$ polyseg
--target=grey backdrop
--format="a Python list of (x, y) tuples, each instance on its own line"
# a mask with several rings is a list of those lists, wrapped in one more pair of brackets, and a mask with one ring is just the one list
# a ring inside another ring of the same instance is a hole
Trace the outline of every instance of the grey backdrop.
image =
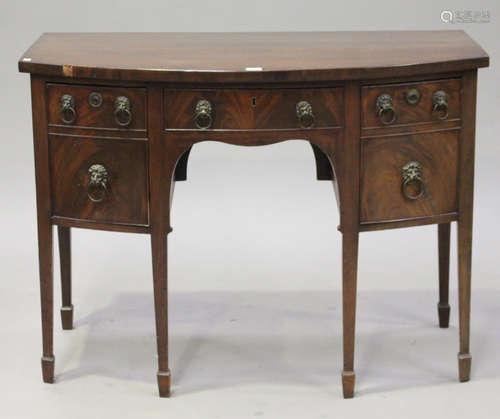
[[(425, 415), (464, 417), (491, 417), (500, 387), (500, 336), (496, 319), (500, 313), (498, 234), (499, 118), (498, 69), (495, 62), (500, 53), (497, 1), (346, 2), (281, 0), (227, 1), (47, 1), (2, 2), (0, 21), (1, 48), (0, 109), (3, 148), (0, 157), (0, 190), (2, 213), (0, 301), (1, 365), (0, 401), (6, 417), (69, 417), (96, 417), (174, 417), (178, 418), (301, 417), (421, 417)], [(340, 399), (341, 343), (340, 269), (341, 235), (337, 232), (338, 214), (330, 182), (315, 182), (313, 155), (307, 142), (292, 141), (260, 148), (243, 148), (208, 142), (194, 147), (188, 167), (188, 182), (177, 184), (173, 206), (173, 232), (169, 238), (171, 364), (175, 395), (170, 401), (156, 398), (154, 326), (149, 240), (147, 236), (75, 229), (73, 236), (75, 331), (62, 333), (59, 322), (60, 291), (56, 257), (55, 321), (56, 386), (42, 385), (39, 367), (41, 348), (29, 76), (17, 73), (17, 59), (42, 32), (73, 31), (236, 31), (465, 29), (491, 56), (491, 68), (479, 71), (473, 269), (472, 344), (473, 364), (471, 383), (457, 384), (456, 353), (458, 349), (455, 230), (452, 235), (452, 313), (450, 330), (437, 329), (437, 247), (435, 226), (362, 234), (360, 239), (357, 367), (357, 398), (350, 402)], [(490, 23), (446, 24), (440, 21), (441, 10), (490, 11)]]

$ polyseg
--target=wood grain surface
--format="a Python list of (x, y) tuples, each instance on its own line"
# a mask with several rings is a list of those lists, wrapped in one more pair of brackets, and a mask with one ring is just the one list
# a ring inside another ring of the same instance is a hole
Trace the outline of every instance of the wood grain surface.
[[(148, 225), (148, 197), (147, 142), (132, 140), (110, 140), (95, 138), (85, 138), (54, 135), (50, 135), (51, 187), (52, 185), (53, 215), (77, 219), (98, 221), (110, 223)], [(89, 180), (88, 169), (94, 164), (102, 164), (109, 173), (109, 185), (107, 195), (103, 201), (98, 203), (92, 202), (87, 195), (87, 188)]]
[(191, 33), (45, 33), (19, 60), (19, 71), (63, 77), (176, 82), (258, 82), (340, 80), (356, 78), (389, 77), (451, 71), (461, 71), (473, 68), (488, 66), (489, 57), (464, 31), (449, 30), (443, 31), (369, 31), (347, 32)]
[[(63, 126), (75, 129), (82, 127), (87, 130), (97, 128), (116, 131), (133, 131), (136, 136), (145, 135), (146, 129), (146, 91), (142, 88), (105, 87), (101, 86), (55, 84), (49, 83), (47, 87), (48, 113), (48, 121), (50, 126)], [(130, 100), (132, 116), (131, 122), (128, 126), (124, 127), (119, 126), (115, 120), (115, 99), (120, 96), (126, 97)], [(62, 121), (60, 117), (60, 99), (64, 94), (68, 94), (74, 97), (75, 103), (76, 118), (75, 122), (71, 124), (67, 124)], [(89, 103), (89, 96), (93, 91), (102, 95), (102, 105), (99, 107), (92, 107)]]
[(165, 129), (198, 129), (194, 121), (196, 103), (204, 98), (212, 104), (213, 122), (209, 129), (233, 129), (237, 130), (252, 129), (286, 129), (301, 128), (297, 115), (296, 108), (297, 103), (304, 100), (311, 104), (315, 119), (313, 128), (340, 127), (344, 125), (344, 100), (342, 88), (323, 89), (260, 89), (180, 90), (166, 89), (164, 93), (165, 103)]
[[(20, 59), (19, 70), (33, 73), (31, 79), (43, 346), (42, 363), (43, 381), (54, 382), (53, 325), (53, 225), (59, 226), (64, 328), (72, 328), (71, 251), (70, 227), (150, 234), (151, 242), (158, 365), (157, 376), (159, 395), (169, 397), (172, 383), (169, 361), (168, 319), (168, 234), (172, 231), (171, 212), (175, 180), (185, 180), (189, 153), (195, 144), (210, 140), (243, 146), (260, 146), (298, 138), (311, 143), (316, 161), (318, 179), (332, 180), (339, 208), (342, 251), (343, 395), (347, 398), (355, 396), (355, 334), (359, 232), (438, 223), (439, 286), (440, 292), (438, 307), (440, 326), (449, 325), (449, 261), (450, 223), (458, 220), (459, 344), (459, 380), (468, 381), (471, 367), (470, 334), (471, 267), (477, 67), (488, 66), (488, 55), (462, 31), (385, 31), (375, 32), (215, 33), (83, 33), (44, 34)], [(422, 166), (423, 195), (412, 201), (403, 194), (402, 167), (413, 160)], [(90, 165), (102, 164), (108, 172), (107, 192), (102, 202), (91, 202), (87, 193)], [(380, 93), (390, 93), (399, 116), (392, 126), (382, 125), (376, 116), (375, 101)], [(114, 100), (118, 95), (128, 97), (132, 104), (133, 122), (126, 128), (118, 128), (114, 120)], [(197, 129), (193, 118), (197, 100), (208, 99), (213, 105), (213, 124), (209, 130)], [(77, 119), (72, 125), (59, 121), (59, 100), (64, 93), (75, 96)], [(300, 99), (311, 102), (316, 124), (307, 130), (299, 126), (295, 106)], [(432, 93), (440, 89), (448, 94), (449, 114), (444, 122), (432, 114)], [(413, 106), (406, 103), (405, 94), (412, 87), (421, 92), (421, 101)], [(90, 107), (88, 97), (93, 90), (102, 93), (102, 107)]]
[[(362, 90), (362, 127), (365, 129), (377, 127), (388, 127), (412, 124), (419, 124), (431, 122), (442, 122), (459, 119), (461, 111), (461, 84), (460, 79), (438, 81), (414, 83), (397, 83), (363, 87)], [(391, 125), (384, 125), (377, 115), (376, 103), (377, 97), (384, 93), (389, 94), (392, 98), (394, 107), (396, 114), (396, 120)], [(447, 94), (448, 110), (448, 117), (444, 120), (440, 120), (437, 115), (433, 112), (433, 93), (437, 91), (443, 91)], [(420, 101), (415, 105), (408, 104), (405, 98), (406, 93), (411, 89), (417, 89), (421, 95)]]
[[(459, 129), (428, 134), (424, 133), (419, 134), (364, 140), (362, 148), (361, 195), (361, 222), (368, 222), (388, 220), (394, 220), (451, 213), (457, 210), (458, 148)], [(404, 165), (413, 161), (418, 161), (422, 167), (422, 178), (425, 185), (425, 192), (421, 199), (413, 200), (406, 199), (402, 191), (402, 169)]]

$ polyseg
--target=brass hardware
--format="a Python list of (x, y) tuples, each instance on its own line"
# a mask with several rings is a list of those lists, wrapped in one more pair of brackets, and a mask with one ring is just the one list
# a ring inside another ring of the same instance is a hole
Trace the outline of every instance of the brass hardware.
[(299, 101), (296, 106), (296, 112), (299, 123), (302, 128), (311, 128), (314, 124), (315, 118), (313, 112), (312, 107), (309, 102), (305, 101)]
[(436, 114), (440, 120), (445, 120), (448, 116), (448, 109), (447, 94), (443, 91), (435, 91), (432, 98), (433, 107), (432, 112)]
[(75, 100), (73, 96), (68, 94), (64, 94), (60, 100), (60, 110), (59, 114), (62, 121), (66, 124), (71, 124), (75, 122), (76, 118)]
[(106, 169), (103, 165), (98, 164), (94, 164), (88, 169), (89, 183), (88, 181), (87, 192), (88, 197), (92, 202), (97, 203), (102, 202), (105, 198), (107, 194), (108, 190), (108, 173)]
[(103, 102), (103, 99), (101, 94), (97, 92), (91, 92), (88, 97), (88, 103), (89, 103), (91, 107), (97, 108), (101, 106)]
[(414, 88), (406, 92), (405, 97), (406, 101), (408, 104), (413, 106), (418, 104), (421, 98), (421, 95), (418, 89)]
[(383, 124), (388, 125), (394, 123), (396, 119), (396, 112), (393, 105), (393, 101), (391, 96), (387, 93), (383, 93), (377, 97), (376, 103), (377, 115)]
[[(403, 167), (402, 172), (403, 183), (402, 186), (402, 191), (405, 197), (410, 200), (416, 200), (420, 198), (424, 195), (425, 191), (425, 186), (422, 179), (422, 169), (420, 163), (413, 161), (408, 163)], [(412, 186), (416, 186), (416, 192), (412, 191)]]
[(256, 107), (257, 105), (257, 99), (256, 97), (252, 97), (252, 107)]
[(126, 127), (131, 123), (132, 119), (131, 106), (130, 101), (127, 97), (123, 96), (118, 96), (115, 101), (115, 112), (114, 110), (115, 121), (119, 126)]
[(200, 129), (206, 129), (210, 127), (212, 123), (212, 106), (208, 100), (202, 99), (197, 102), (195, 110), (195, 122), (196, 126)]

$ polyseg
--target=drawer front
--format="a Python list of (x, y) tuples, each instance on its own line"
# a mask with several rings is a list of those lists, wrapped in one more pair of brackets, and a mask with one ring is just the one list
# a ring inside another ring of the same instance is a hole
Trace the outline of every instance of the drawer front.
[(443, 214), (457, 211), (458, 146), (459, 130), (438, 132), (364, 140), (362, 146), (361, 211), (361, 223), (404, 219)]
[(392, 84), (362, 87), (362, 128), (371, 128), (445, 121), (460, 119), (461, 91), (461, 83), (459, 79), (416, 83)]
[[(206, 129), (221, 130), (294, 129), (336, 127), (344, 126), (343, 88), (319, 88), (318, 89), (236, 90), (227, 89), (219, 90), (185, 90), (165, 89), (165, 129), (188, 129), (193, 130)], [(298, 110), (297, 105), (302, 102)]]
[(148, 225), (148, 201), (147, 142), (136, 140), (96, 139), (52, 135), (49, 137), (50, 145), (51, 181), (53, 209), (52, 215), (77, 219), (121, 224)]
[(48, 110), (49, 125), (56, 126), (80, 127), (113, 130), (146, 131), (146, 90), (142, 88), (132, 88), (54, 84), (47, 84)]

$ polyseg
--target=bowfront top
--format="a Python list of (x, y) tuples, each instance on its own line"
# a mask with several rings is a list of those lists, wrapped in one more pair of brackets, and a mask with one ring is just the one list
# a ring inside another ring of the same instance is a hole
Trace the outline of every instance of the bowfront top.
[(19, 71), (44, 75), (77, 78), (170, 82), (260, 82), (321, 81), (402, 76), (424, 73), (451, 72), (489, 66), (489, 56), (464, 31), (448, 31), (303, 32), (245, 33), (47, 33), (42, 35), (19, 60)]

